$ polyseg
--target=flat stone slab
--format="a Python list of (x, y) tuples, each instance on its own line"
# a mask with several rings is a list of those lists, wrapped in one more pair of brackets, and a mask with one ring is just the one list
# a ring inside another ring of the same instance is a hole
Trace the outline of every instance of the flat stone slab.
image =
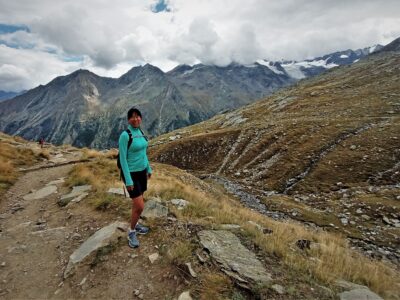
[(73, 203), (77, 203), (81, 201), (83, 199), (89, 195), (90, 194), (85, 192), (83, 193), (78, 196), (74, 198), (70, 201), (69, 202), (67, 205), (67, 207), (71, 206)]
[(265, 283), (272, 280), (271, 275), (266, 270), (260, 261), (256, 258), (255, 254), (243, 246), (238, 238), (231, 232), (224, 230), (205, 230), (198, 233), (201, 244), (210, 251), (211, 256), (221, 265), (224, 272), (230, 276), (242, 282), (248, 282)]
[(57, 192), (57, 186), (53, 185), (48, 185), (50, 186), (46, 186), (32, 193), (28, 194), (23, 197), (24, 200), (34, 200), (43, 198), (48, 196), (56, 192)]
[(122, 222), (117, 221), (108, 225), (97, 231), (90, 237), (76, 250), (70, 255), (69, 261), (67, 266), (64, 272), (64, 278), (66, 278), (73, 274), (75, 266), (96, 251), (101, 248), (115, 243), (126, 235), (126, 231), (128, 227), (128, 223)]
[(129, 194), (126, 190), (124, 194), (124, 188), (112, 187), (114, 188), (108, 188), (110, 189), (106, 192), (108, 193), (121, 195), (127, 197), (125, 198), (130, 198), (129, 195)]
[(83, 185), (81, 186), (74, 186), (72, 191), (68, 194), (62, 196), (61, 199), (62, 200), (66, 200), (75, 198), (86, 192), (91, 190), (92, 186), (90, 185)]
[(142, 211), (141, 217), (142, 217), (146, 219), (157, 218), (161, 218), (165, 217), (166, 218), (168, 214), (168, 208), (155, 199), (151, 199), (145, 202), (143, 213)]
[(382, 298), (368, 289), (362, 288), (358, 289), (356, 289), (344, 292), (339, 294), (340, 300), (383, 300), (383, 298)]

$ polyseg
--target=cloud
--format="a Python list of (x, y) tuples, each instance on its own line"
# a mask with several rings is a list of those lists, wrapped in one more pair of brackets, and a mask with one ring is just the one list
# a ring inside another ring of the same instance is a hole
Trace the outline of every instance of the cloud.
[[(62, 75), (76, 68), (87, 68), (102, 75), (115, 76), (135, 65), (150, 63), (166, 70), (183, 63), (190, 64), (199, 63), (214, 64), (222, 66), (234, 62), (245, 64), (261, 59), (305, 59), (348, 48), (357, 49), (378, 43), (385, 44), (400, 36), (400, 1), (386, 0), (384, 4), (374, 0), (327, 1), (293, 0), (270, 1), (264, 0), (212, 0), (204, 1), (172, 0), (92, 0), (79, 1), (69, 0), (60, 1), (50, 0), (29, 1), (25, 0), (14, 1), (0, 0), (0, 16), (4, 31), (0, 31), (0, 65), (4, 79), (0, 83), (0, 89), (11, 88), (19, 89), (32, 87), (40, 81), (43, 85), (53, 76)], [(13, 65), (16, 75), (12, 77), (10, 71)], [(26, 78), (22, 74), (38, 74)], [(29, 56), (33, 61), (19, 58)], [(10, 57), (1, 52), (14, 53)], [(40, 64), (34, 64), (38, 60), (42, 60)]]

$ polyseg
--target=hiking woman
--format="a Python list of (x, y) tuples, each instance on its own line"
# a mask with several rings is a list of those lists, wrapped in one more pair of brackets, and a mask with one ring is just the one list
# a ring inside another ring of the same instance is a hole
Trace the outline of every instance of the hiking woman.
[(131, 222), (128, 236), (129, 246), (135, 248), (139, 246), (139, 242), (137, 238), (136, 234), (146, 234), (150, 229), (138, 223), (139, 219), (144, 207), (144, 202), (143, 195), (147, 188), (147, 180), (151, 178), (152, 171), (146, 153), (148, 145), (147, 139), (140, 127), (142, 116), (140, 111), (136, 108), (130, 108), (127, 114), (128, 123), (128, 129), (122, 132), (119, 138), (119, 157), (121, 168), (121, 175), (132, 201)]

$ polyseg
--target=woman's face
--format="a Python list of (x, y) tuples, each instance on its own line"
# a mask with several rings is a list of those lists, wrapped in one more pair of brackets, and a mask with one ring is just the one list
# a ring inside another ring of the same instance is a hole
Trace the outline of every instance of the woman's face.
[(133, 113), (133, 114), (129, 120), (129, 123), (134, 127), (139, 127), (141, 123), (141, 117), (139, 116), (135, 113)]

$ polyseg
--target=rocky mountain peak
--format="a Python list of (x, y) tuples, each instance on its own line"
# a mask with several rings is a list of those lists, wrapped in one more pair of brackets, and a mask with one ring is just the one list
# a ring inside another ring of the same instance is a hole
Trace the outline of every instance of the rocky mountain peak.
[(156, 77), (163, 76), (164, 76), (164, 72), (160, 69), (150, 64), (146, 64), (143, 66), (138, 66), (134, 67), (128, 71), (128, 72), (121, 76), (118, 80), (120, 83), (127, 84), (136, 80), (141, 77), (158, 76)]

